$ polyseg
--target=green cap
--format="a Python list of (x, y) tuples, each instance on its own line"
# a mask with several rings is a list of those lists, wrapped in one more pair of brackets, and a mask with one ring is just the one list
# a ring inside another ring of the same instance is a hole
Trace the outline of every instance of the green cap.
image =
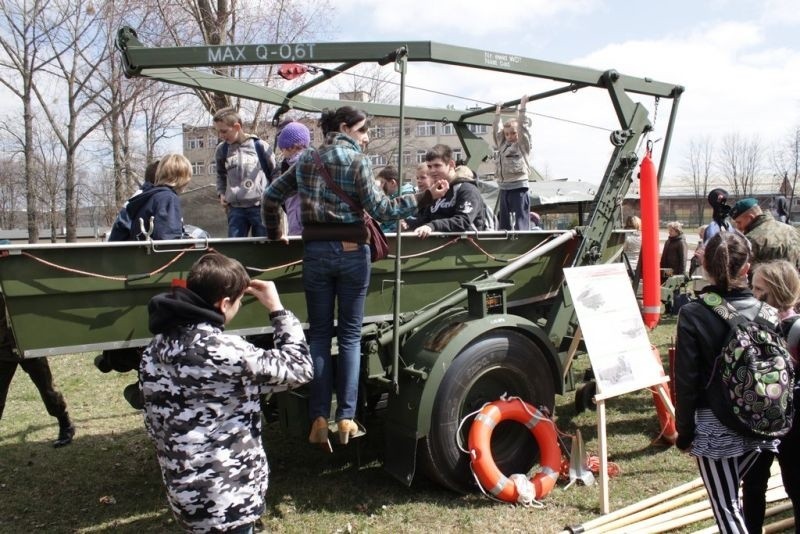
[(730, 215), (731, 219), (735, 219), (742, 214), (753, 207), (758, 205), (758, 201), (754, 198), (746, 198), (738, 201), (734, 204), (731, 210)]

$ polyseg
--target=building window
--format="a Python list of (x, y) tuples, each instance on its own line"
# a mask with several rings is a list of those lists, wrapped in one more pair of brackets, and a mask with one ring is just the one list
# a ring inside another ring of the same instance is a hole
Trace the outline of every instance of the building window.
[(461, 148), (453, 148), (452, 151), (452, 156), (453, 160), (457, 162), (463, 158), (463, 152)]
[(209, 133), (208, 136), (208, 146), (211, 147), (216, 147), (221, 141), (216, 134), (217, 133)]
[(196, 150), (205, 148), (205, 137), (192, 137), (187, 139), (187, 150)]
[(468, 130), (477, 135), (481, 135), (486, 134), (488, 130), (488, 126), (487, 125), (479, 124), (467, 124)]
[(370, 137), (377, 139), (386, 137), (386, 133), (384, 125), (377, 125), (372, 128), (372, 129), (370, 133)]
[(416, 153), (416, 163), (423, 163), (427, 160), (425, 159), (426, 151), (424, 150), (418, 150)]
[(435, 136), (435, 123), (428, 121), (417, 122), (416, 129), (416, 134), (418, 137), (429, 136)]
[(202, 161), (193, 162), (191, 163), (192, 167), (192, 171), (193, 175), (204, 175), (205, 173), (205, 169), (206, 165), (205, 161), (200, 160)]
[(412, 162), (412, 156), (410, 151), (404, 151), (403, 154), (403, 164), (406, 165), (410, 165)]
[(390, 138), (398, 138), (400, 134), (399, 123), (390, 122), (382, 125), (384, 129), (385, 137)]
[(455, 131), (454, 127), (452, 123), (447, 122), (447, 123), (442, 124), (441, 129), (441, 135), (455, 135)]
[(385, 155), (383, 154), (374, 154), (369, 156), (372, 163), (373, 167), (378, 166), (385, 166), (387, 163), (387, 159)]
[(216, 175), (216, 165), (215, 163), (211, 163), (209, 164), (208, 165), (208, 175), (212, 176)]

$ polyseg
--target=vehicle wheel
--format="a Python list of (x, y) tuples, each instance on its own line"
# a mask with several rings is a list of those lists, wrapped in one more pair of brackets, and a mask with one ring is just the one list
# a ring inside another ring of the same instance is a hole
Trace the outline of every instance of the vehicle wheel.
[[(505, 392), (509, 397), (517, 396), (538, 408), (545, 407), (552, 413), (555, 401), (555, 390), (548, 364), (541, 350), (525, 336), (511, 331), (494, 331), (472, 342), (456, 357), (443, 378), (435, 399), (431, 416), (431, 429), (422, 452), (425, 468), (431, 478), (444, 486), (459, 492), (474, 491), (475, 482), (469, 467), (469, 457), (459, 449), (456, 439), (459, 425), (464, 417), (478, 410), (486, 403), (498, 400)], [(499, 424), (493, 432), (491, 441), (492, 455), (499, 469), (506, 474), (527, 473), (539, 457), (538, 445), (527, 428), (514, 422), (506, 421)], [(463, 423), (458, 440), (463, 448), (467, 447), (471, 419)]]

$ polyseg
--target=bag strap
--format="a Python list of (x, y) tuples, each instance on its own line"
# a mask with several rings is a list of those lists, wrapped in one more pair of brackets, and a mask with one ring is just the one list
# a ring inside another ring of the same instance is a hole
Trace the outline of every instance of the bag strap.
[[(702, 302), (733, 328), (749, 322), (747, 318), (741, 315), (735, 307), (715, 292), (708, 292), (701, 298)], [(763, 306), (763, 302), (761, 302), (755, 318), (752, 320), (756, 320), (760, 315), (761, 309)]]
[(337, 195), (355, 211), (360, 213), (363, 219), (365, 213), (364, 209), (345, 193), (333, 180), (326, 166), (322, 161), (317, 150), (312, 150), (312, 155), (316, 163), (316, 167), (330, 189), (334, 191)]
[(271, 181), (272, 175), (275, 169), (274, 166), (270, 169), (270, 166), (268, 157), (267, 150), (272, 150), (269, 148), (265, 149), (263, 142), (259, 138), (255, 138), (254, 142), (255, 148), (262, 170), (264, 173), (268, 183), (272, 182)]

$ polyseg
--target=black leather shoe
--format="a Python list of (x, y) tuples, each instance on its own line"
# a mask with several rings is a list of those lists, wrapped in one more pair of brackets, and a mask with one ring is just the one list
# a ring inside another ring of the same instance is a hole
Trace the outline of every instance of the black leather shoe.
[(53, 443), (53, 448), (58, 448), (63, 447), (72, 443), (73, 438), (75, 434), (75, 427), (71, 423), (67, 426), (60, 426), (58, 437)]

